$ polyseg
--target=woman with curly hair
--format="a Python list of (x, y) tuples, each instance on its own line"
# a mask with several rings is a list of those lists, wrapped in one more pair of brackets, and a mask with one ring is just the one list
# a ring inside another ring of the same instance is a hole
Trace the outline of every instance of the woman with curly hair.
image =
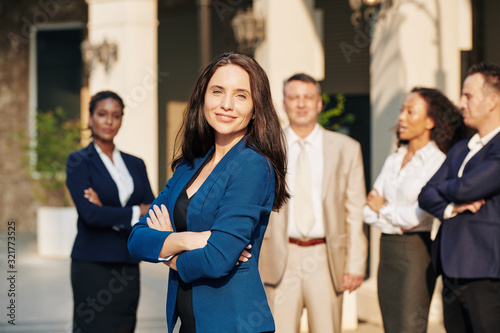
[(382, 233), (380, 241), (380, 261), (378, 271), (378, 296), (383, 319), (385, 333), (416, 332), (426, 332), (429, 308), (435, 284), (436, 275), (432, 268), (430, 251), (431, 243), (430, 233), (434, 217), (422, 210), (418, 204), (418, 196), (422, 188), (439, 168), (445, 159), (446, 153), (453, 144), (465, 136), (465, 129), (459, 109), (445, 96), (439, 90), (428, 88), (414, 88), (406, 97), (399, 116), (397, 129), (398, 149), (388, 157), (367, 198), (367, 202), (364, 208), (364, 222), (380, 229)]

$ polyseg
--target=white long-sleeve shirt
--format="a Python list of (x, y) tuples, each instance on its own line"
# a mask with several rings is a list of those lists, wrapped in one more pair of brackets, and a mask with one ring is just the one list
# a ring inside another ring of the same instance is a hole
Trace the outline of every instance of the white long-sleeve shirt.
[(441, 166), (445, 159), (446, 155), (440, 151), (434, 141), (430, 141), (428, 144), (417, 151), (409, 162), (401, 169), (403, 159), (407, 152), (408, 146), (402, 146), (394, 153), (388, 156), (380, 173), (372, 187), (386, 200), (386, 204), (379, 211), (379, 215), (375, 212), (366, 204), (363, 211), (365, 223), (373, 225), (380, 229), (383, 233), (390, 234), (403, 234), (402, 229), (414, 231), (430, 231), (434, 217), (420, 208), (418, 204), (418, 196), (422, 188)]
[[(307, 237), (312, 238), (321, 238), (325, 237), (325, 233), (323, 221), (323, 212), (321, 195), (323, 184), (323, 134), (318, 124), (316, 124), (314, 129), (305, 139), (305, 145), (306, 153), (309, 159), (311, 183), (311, 198), (313, 206), (314, 224)], [(288, 153), (287, 184), (292, 195), (289, 202), (288, 233), (288, 237), (299, 238), (303, 237), (296, 227), (294, 210), (295, 208), (295, 200), (294, 196), (295, 190), (296, 173), (298, 156), (300, 152), (300, 147), (298, 142), (300, 138), (295, 134), (291, 127), (287, 127), (285, 130), (288, 146)]]
[[(115, 147), (112, 155), (113, 161), (102, 151), (98, 145), (94, 143), (94, 146), (106, 168), (114, 181), (117, 187), (121, 204), (124, 208), (134, 190), (134, 184), (133, 179), (123, 160), (120, 152), (116, 146)], [(140, 208), (137, 204), (132, 207), (132, 213), (131, 224), (132, 226), (139, 221), (140, 215)]]

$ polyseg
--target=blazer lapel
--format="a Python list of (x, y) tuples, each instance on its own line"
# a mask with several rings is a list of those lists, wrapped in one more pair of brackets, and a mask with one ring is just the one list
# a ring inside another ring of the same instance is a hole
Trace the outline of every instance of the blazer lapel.
[[(464, 174), (465, 174), (471, 170), (474, 169), (477, 164), (483, 162), (485, 158), (489, 155), (489, 150), (492, 144), (497, 141), (500, 140), (500, 133), (495, 136), (479, 151), (468, 161), (464, 168), (463, 173)], [(462, 161), (466, 158), (465, 157), (470, 150), (466, 149), (467, 153), (464, 154), (464, 158), (460, 160)], [(458, 166), (460, 168), (461, 164)]]
[(89, 158), (92, 164), (94, 164), (95, 169), (99, 174), (101, 179), (99, 180), (106, 182), (109, 189), (113, 192), (112, 194), (113, 200), (117, 205), (121, 206), (118, 190), (117, 186), (100, 157), (94, 146), (93, 142), (87, 147), (88, 151)]
[(120, 154), (128, 171), (132, 178), (134, 187), (133, 191), (128, 200), (126, 206), (129, 206), (129, 202), (137, 202), (136, 197), (139, 194), (143, 193), (143, 189), (144, 187), (141, 183), (145, 181), (144, 179), (141, 179), (139, 169), (135, 159), (130, 158), (130, 156), (120, 151)]
[[(197, 231), (198, 228), (203, 228), (199, 230), (206, 230), (205, 228), (209, 222), (202, 219), (206, 218), (211, 218), (205, 215), (200, 213), (207, 199), (210, 198), (209, 193), (211, 191), (224, 191), (226, 188), (215, 188), (220, 184), (225, 184), (225, 182), (218, 183), (217, 180), (221, 177), (229, 174), (224, 170), (229, 169), (240, 168), (245, 167), (238, 163), (234, 162), (234, 158), (241, 150), (245, 148), (245, 138), (242, 138), (236, 145), (232, 147), (220, 161), (204, 182), (193, 196), (189, 206), (187, 220), (188, 230)], [(197, 216), (203, 220), (197, 222), (196, 226), (190, 226), (190, 221), (195, 220), (191, 218), (191, 216)], [(202, 165), (206, 159), (212, 156), (213, 148), (207, 154), (204, 159), (200, 161), (199, 165)]]
[(184, 189), (189, 181), (191, 180), (208, 158), (212, 155), (213, 148), (208, 151), (204, 157), (195, 159), (192, 166), (188, 166), (183, 170), (178, 170), (182, 172), (179, 176), (178, 181), (175, 183), (171, 184), (171, 193), (169, 202), (169, 206), (168, 208), (169, 212), (173, 212), (175, 205), (180, 194)]

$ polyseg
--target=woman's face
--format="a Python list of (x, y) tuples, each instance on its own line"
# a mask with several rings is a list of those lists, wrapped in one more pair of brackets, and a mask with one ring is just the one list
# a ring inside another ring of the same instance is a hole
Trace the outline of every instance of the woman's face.
[(240, 67), (235, 65), (226, 65), (217, 69), (209, 81), (205, 95), (204, 108), (204, 114), (209, 124), (214, 130), (216, 140), (222, 139), (230, 141), (238, 141), (245, 135), (250, 121), (253, 115), (253, 102), (250, 85), (250, 79), (248, 73)]
[(408, 94), (402, 106), (400, 114), (398, 118), (398, 129), (399, 139), (407, 141), (420, 140), (429, 141), (432, 128), (434, 127), (434, 120), (428, 116), (427, 108), (428, 108), (427, 102), (416, 92)]
[(122, 108), (119, 102), (112, 98), (106, 98), (96, 103), (96, 106), (92, 115), (90, 115), (89, 122), (89, 126), (92, 130), (95, 138), (105, 142), (112, 142), (121, 127), (123, 114)]

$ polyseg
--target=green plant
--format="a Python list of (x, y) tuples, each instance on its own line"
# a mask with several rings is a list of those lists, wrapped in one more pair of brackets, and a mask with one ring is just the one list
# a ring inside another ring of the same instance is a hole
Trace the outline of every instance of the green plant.
[(72, 152), (81, 148), (80, 141), (80, 135), (81, 129), (79, 120), (69, 118), (62, 108), (58, 107), (54, 111), (40, 112), (37, 113), (37, 127), (36, 144), (29, 148), (36, 154), (36, 162), (32, 166), (32, 174), (39, 182), (42, 188), (46, 190), (46, 194), (41, 199), (48, 202), (51, 197), (59, 198), (63, 205), (67, 205), (70, 201), (65, 194), (65, 168), (67, 156)]
[(324, 107), (319, 115), (318, 120), (319, 124), (325, 128), (330, 130), (337, 131), (344, 126), (350, 125), (354, 122), (356, 118), (354, 114), (345, 111), (345, 101), (346, 99), (344, 95), (340, 94), (335, 94), (335, 103), (328, 94), (322, 93), (321, 97), (322, 97)]

